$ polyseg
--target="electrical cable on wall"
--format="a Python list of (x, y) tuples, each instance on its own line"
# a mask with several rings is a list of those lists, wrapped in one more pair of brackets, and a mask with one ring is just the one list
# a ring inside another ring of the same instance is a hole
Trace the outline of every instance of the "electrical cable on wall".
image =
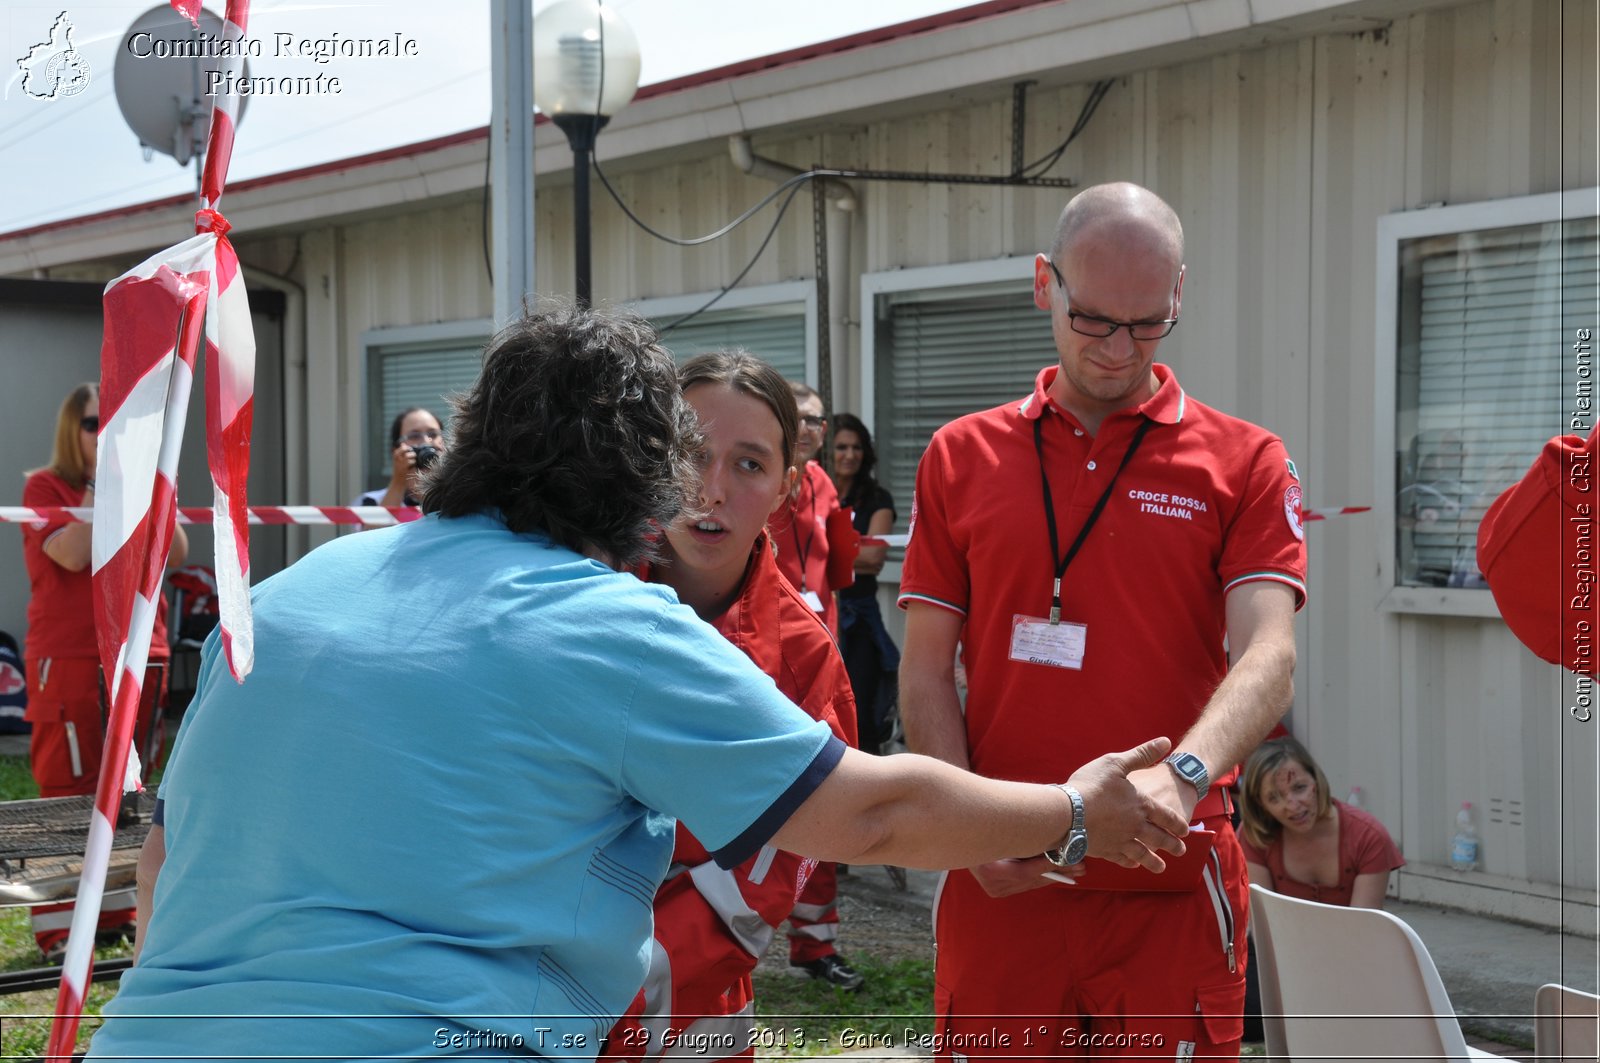
[[(1067, 148), (1081, 133), (1114, 83), (1113, 79), (1103, 79), (1092, 86), (1088, 95), (1072, 128), (1065, 139), (1050, 152), (1022, 168), (1016, 175), (1038, 177), (1050, 170), (1061, 157)], [(1037, 173), (1029, 172), (1037, 169)]]
[[(679, 247), (701, 246), (726, 236), (780, 196), (788, 193), (754, 255), (736, 277), (703, 305), (657, 330), (663, 335), (707, 311), (743, 281), (769, 245), (801, 184), (820, 178), (1035, 187), (1077, 187), (1070, 179), (1044, 177), (1087, 125), (1115, 80), (1103, 79), (1093, 84), (1075, 123), (1064, 140), (1052, 150), (1014, 174), (995, 175), (815, 168), (795, 174), (726, 225), (700, 237), (678, 238), (658, 231), (632, 211), (605, 175), (596, 150), (592, 156), (592, 166), (606, 192), (630, 221), (654, 238)], [(598, 20), (599, 62), (597, 99), (603, 94), (605, 73), (604, 18)]]

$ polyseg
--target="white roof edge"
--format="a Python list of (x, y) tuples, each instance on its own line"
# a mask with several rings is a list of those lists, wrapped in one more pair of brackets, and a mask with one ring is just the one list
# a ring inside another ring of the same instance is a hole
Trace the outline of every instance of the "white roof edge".
[[(1178, 61), (1219, 49), (1249, 46), (1334, 26), (1353, 32), (1387, 23), (1403, 13), (1461, 0), (1068, 0), (1023, 9), (638, 101), (615, 117), (601, 140), (608, 162), (746, 133), (757, 134), (797, 123), (1046, 75), (1058, 83), (1126, 71), (1131, 56), (1148, 63)], [(311, 222), (305, 205), (316, 202), (318, 220), (454, 194), (482, 187), (483, 141), (473, 140), (426, 152), (311, 174), (224, 196), (223, 208), (238, 235)], [(164, 246), (186, 234), (193, 208), (186, 205), (132, 213), (0, 241), (0, 275), (22, 274), (50, 266)], [(535, 170), (539, 174), (566, 171), (572, 160), (560, 131), (545, 123), (535, 133)]]

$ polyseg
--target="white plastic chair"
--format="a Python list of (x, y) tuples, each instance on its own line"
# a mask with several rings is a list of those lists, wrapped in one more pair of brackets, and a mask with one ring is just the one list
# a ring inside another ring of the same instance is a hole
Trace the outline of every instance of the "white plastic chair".
[(1600, 1054), (1600, 997), (1557, 984), (1546, 984), (1537, 989), (1535, 1001), (1535, 1054), (1542, 1060), (1594, 1061)]
[(1446, 1060), (1505, 1059), (1467, 1046), (1436, 968), (1423, 942), (1405, 922), (1382, 910), (1333, 906), (1286, 897), (1251, 885), (1251, 917), (1260, 972), (1261, 1002), (1268, 1055), (1281, 1060)]

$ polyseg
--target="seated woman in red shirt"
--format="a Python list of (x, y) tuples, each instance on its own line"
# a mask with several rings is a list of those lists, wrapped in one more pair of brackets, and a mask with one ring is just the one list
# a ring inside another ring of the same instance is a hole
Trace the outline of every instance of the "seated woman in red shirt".
[[(772, 367), (743, 351), (697, 355), (679, 369), (684, 397), (696, 411), (704, 438), (700, 513), (668, 527), (660, 561), (646, 569), (643, 578), (675, 588), (678, 598), (752, 659), (790, 699), (853, 745), (856, 737), (840, 720), (855, 720), (850, 680), (832, 639), (818, 615), (780, 573), (765, 524), (787, 500), (798, 475), (793, 463), (799, 414), (787, 382)], [(670, 869), (654, 900), (655, 935), (650, 973), (641, 992), (608, 1039), (605, 1058), (651, 1059), (693, 1046), (692, 1054), (707, 1060), (754, 1055), (755, 1027), (751, 974), (817, 863), (767, 846), (732, 872), (718, 868), (699, 841), (680, 822)]]
[(1381, 908), (1391, 871), (1406, 863), (1383, 825), (1367, 812), (1331, 798), (1326, 776), (1300, 742), (1288, 737), (1263, 743), (1247, 762), (1241, 789), (1241, 823), (1239, 832), (1251, 882), (1285, 895), (1338, 906)]

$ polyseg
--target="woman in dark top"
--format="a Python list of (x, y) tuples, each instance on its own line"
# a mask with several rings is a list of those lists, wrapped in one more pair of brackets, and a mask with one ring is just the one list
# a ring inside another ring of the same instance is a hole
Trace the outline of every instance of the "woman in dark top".
[[(886, 631), (877, 598), (877, 575), (884, 563), (889, 547), (862, 545), (854, 567), (856, 575), (853, 585), (838, 592), (840, 646), (857, 703), (860, 749), (876, 754), (891, 737), (897, 689), (896, 678), (900, 653)], [(853, 527), (863, 536), (888, 534), (896, 517), (892, 496), (875, 480), (875, 453), (870, 433), (858, 416), (844, 412), (834, 418), (833, 476), (842, 507), (853, 508)]]

